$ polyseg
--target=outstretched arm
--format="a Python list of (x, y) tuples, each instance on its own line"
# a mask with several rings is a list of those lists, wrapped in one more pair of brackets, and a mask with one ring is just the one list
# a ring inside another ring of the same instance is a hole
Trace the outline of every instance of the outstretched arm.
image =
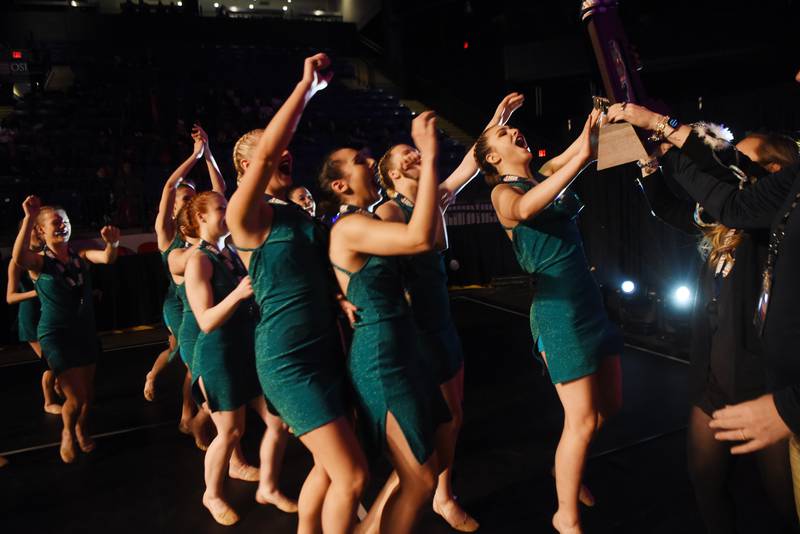
[(223, 325), (234, 313), (242, 300), (249, 298), (253, 293), (249, 276), (244, 277), (235, 289), (215, 306), (211, 281), (213, 273), (213, 266), (209, 258), (201, 253), (192, 255), (189, 259), (186, 266), (185, 280), (187, 297), (193, 313), (201, 330), (205, 333), (209, 333)]
[(23, 208), (25, 215), (12, 249), (12, 262), (24, 270), (40, 273), (43, 266), (43, 259), (41, 255), (35, 253), (30, 250), (30, 235), (37, 215), (41, 206), (39, 198), (35, 196), (28, 196), (23, 202)]
[(530, 191), (520, 195), (512, 186), (501, 185), (492, 190), (492, 201), (500, 216), (506, 219), (514, 221), (524, 221), (533, 217), (550, 205), (555, 199), (575, 178), (590, 160), (591, 154), (590, 134), (599, 117), (599, 112), (593, 111), (588, 117), (580, 137), (579, 150), (571, 159), (547, 179), (533, 187)]
[(266, 127), (251, 155), (248, 166), (228, 205), (226, 219), (238, 246), (258, 246), (257, 242), (248, 242), (247, 236), (251, 235), (251, 241), (259, 233), (260, 205), (264, 202), (263, 195), (273, 169), (279, 164), (281, 155), (288, 145), (295, 131), (305, 107), (315, 93), (327, 86), (331, 74), (323, 75), (322, 71), (330, 65), (330, 59), (324, 54), (318, 54), (305, 60), (303, 78)]
[(28, 300), (34, 299), (38, 296), (36, 290), (32, 290), (25, 292), (18, 292), (17, 289), (20, 282), (21, 268), (12, 261), (10, 261), (8, 265), (8, 279), (6, 295), (6, 300), (7, 304), (12, 305)]
[(105, 246), (103, 250), (89, 249), (81, 251), (81, 256), (92, 263), (99, 264), (110, 264), (115, 262), (118, 254), (120, 231), (117, 227), (110, 226), (106, 226), (101, 229), (101, 239), (105, 242)]
[[(446, 194), (446, 198), (450, 200), (462, 190), (479, 172), (474, 155), (475, 146), (474, 143), (459, 165), (448, 178), (443, 181), (439, 186), (439, 191)], [(497, 107), (494, 114), (484, 129), (484, 130), (497, 125), (503, 125), (507, 123), (513, 113), (523, 105), (524, 101), (524, 95), (515, 92), (506, 95)], [(442, 209), (447, 209), (445, 204)]]
[(226, 184), (211, 151), (208, 135), (199, 124), (195, 124), (192, 133), (193, 138), (202, 140), (203, 144), (203, 155), (206, 163), (210, 178), (212, 190), (224, 196), (226, 191)]
[(175, 170), (167, 180), (163, 188), (158, 211), (155, 223), (155, 231), (157, 236), (158, 246), (161, 251), (166, 250), (172, 242), (176, 232), (175, 223), (173, 217), (176, 189), (180, 183), (188, 174), (202, 156), (204, 151), (203, 141), (195, 137), (193, 153), (182, 163)]

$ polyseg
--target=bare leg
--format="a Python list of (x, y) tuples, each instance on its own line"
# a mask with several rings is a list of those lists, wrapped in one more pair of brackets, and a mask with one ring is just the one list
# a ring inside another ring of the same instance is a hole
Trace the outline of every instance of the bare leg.
[(788, 440), (784, 440), (755, 453), (764, 486), (771, 503), (784, 519), (784, 532), (798, 532), (798, 520), (793, 497), (794, 493), (789, 456)]
[[(353, 529), (356, 511), (360, 497), (366, 485), (368, 476), (366, 460), (350, 424), (345, 418), (342, 417), (300, 436), (300, 440), (311, 452), (315, 461), (315, 468), (310, 473), (301, 492), (301, 504), (304, 508), (299, 511), (304, 525), (308, 525), (315, 510), (321, 509), (321, 522), (323, 530), (326, 534), (349, 534)], [(320, 467), (330, 480), (322, 505), (319, 505), (319, 493), (312, 486), (322, 483), (316, 479), (319, 475), (313, 471)]]
[(169, 363), (169, 355), (173, 352), (177, 345), (176, 338), (170, 333), (168, 340), (168, 348), (161, 352), (155, 361), (151, 370), (147, 373), (144, 388), (144, 396), (146, 400), (153, 401), (155, 397), (155, 383), (158, 376)]
[(325, 496), (328, 491), (331, 482), (324, 470), (315, 460), (315, 464), (309, 473), (302, 487), (298, 501), (298, 525), (297, 534), (322, 534), (322, 512), (324, 504)]
[(238, 443), (234, 448), (229, 466), (228, 474), (230, 478), (250, 482), (255, 482), (259, 481), (259, 469), (256, 467), (248, 463), (241, 448), (241, 443)]
[(556, 486), (558, 497), (558, 509), (553, 518), (553, 527), (562, 534), (578, 534), (582, 532), (578, 507), (578, 500), (582, 477), (589, 445), (600, 423), (598, 383), (597, 373), (555, 386), (565, 412), (564, 428), (556, 451), (555, 460)]
[(280, 418), (270, 413), (267, 409), (265, 400), (262, 395), (250, 402), (252, 406), (266, 424), (266, 429), (260, 445), (260, 468), (259, 485), (256, 495), (256, 501), (262, 504), (272, 504), (282, 511), (289, 513), (297, 512), (298, 508), (296, 502), (283, 495), (278, 486), (284, 455), (288, 439), (288, 428)]
[(389, 499), (396, 491), (399, 485), (400, 481), (396, 470), (393, 470), (390, 474), (381, 490), (375, 499), (366, 516), (357, 526), (355, 532), (358, 534), (379, 534), (379, 529), (385, 506)]
[(448, 405), (451, 415), (451, 421), (441, 426), (437, 435), (437, 441), (445, 445), (437, 447), (441, 464), (444, 468), (438, 479), (437, 487), (433, 500), (433, 510), (444, 518), (450, 526), (456, 530), (464, 532), (474, 532), (479, 528), (479, 524), (458, 503), (452, 489), (452, 469), (456, 444), (463, 421), (463, 393), (464, 369), (463, 364), (456, 375), (449, 381), (440, 387), (443, 396)]
[(437, 456), (435, 452), (422, 466), (418, 463), (405, 437), (399, 424), (391, 412), (387, 412), (386, 435), (390, 459), (397, 472), (400, 481), (397, 490), (390, 495), (385, 505), (380, 522), (380, 533), (385, 534), (406, 534), (412, 532), (422, 506), (431, 500), (436, 487), (438, 470), (437, 465)]
[(62, 438), (60, 449), (60, 453), (62, 460), (66, 463), (70, 463), (74, 462), (76, 455), (75, 445), (74, 441), (75, 437), (75, 427), (80, 413), (86, 400), (86, 396), (85, 387), (83, 383), (83, 374), (81, 368), (72, 368), (63, 372), (59, 377), (66, 399), (62, 407), (62, 411), (61, 415), (63, 423)]
[(82, 368), (86, 394), (86, 401), (83, 406), (78, 417), (75, 429), (76, 436), (80, 449), (87, 454), (95, 449), (96, 445), (89, 433), (88, 420), (89, 413), (94, 400), (94, 379), (96, 366), (94, 364)]
[[(240, 407), (236, 411), (212, 412), (211, 417), (217, 429), (217, 434), (208, 447), (204, 460), (206, 489), (203, 495), (202, 502), (217, 522), (224, 525), (232, 525), (238, 521), (239, 517), (223, 497), (223, 485), (228, 465), (234, 448), (240, 440), (244, 427), (244, 407)], [(202, 377), (200, 381), (202, 387)]]
[[(56, 381), (55, 376), (51, 370), (47, 369), (42, 373), (41, 384), (44, 401), (44, 412), (51, 414), (61, 414), (61, 406), (58, 401), (58, 396), (55, 390)], [(42, 359), (42, 354), (41, 347), (38, 341), (28, 341), (30, 346), (40, 360)]]
[[(182, 403), (181, 416), (179, 424), (179, 432), (186, 434), (192, 434), (192, 420), (194, 416), (196, 405), (192, 397), (191, 389), (192, 383), (191, 374), (187, 367), (184, 377), (182, 388)], [(207, 446), (208, 440), (202, 442)]]

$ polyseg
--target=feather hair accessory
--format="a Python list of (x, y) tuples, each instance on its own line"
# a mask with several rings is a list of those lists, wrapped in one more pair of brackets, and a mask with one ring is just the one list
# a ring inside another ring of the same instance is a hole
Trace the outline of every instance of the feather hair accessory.
[(712, 123), (702, 122), (698, 122), (690, 125), (701, 141), (715, 151), (722, 151), (730, 148), (731, 142), (734, 138), (733, 134), (728, 128), (723, 125), (719, 125)]

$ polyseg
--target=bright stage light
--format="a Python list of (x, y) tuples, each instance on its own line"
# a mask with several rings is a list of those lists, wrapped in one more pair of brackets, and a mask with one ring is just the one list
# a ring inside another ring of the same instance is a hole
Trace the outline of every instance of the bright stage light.
[(248, 7), (251, 10), (255, 9), (254, 8), (254, 4), (249, 4)]
[(681, 285), (675, 290), (673, 294), (673, 299), (676, 305), (680, 307), (686, 307), (691, 303), (692, 299), (692, 293), (690, 289), (686, 286)]
[(220, 7), (220, 4), (218, 2), (214, 2), (213, 6), (215, 9)]
[(183, 6), (183, 2), (180, 0), (178, 0), (177, 5), (178, 7), (182, 7)]
[(232, 12), (236, 12), (238, 11), (238, 7), (236, 6), (231, 6), (230, 9)]
[(636, 288), (634, 282), (629, 280), (625, 280), (621, 285), (621, 289), (623, 293), (627, 294), (631, 294), (635, 292)]
[(70, 5), (73, 7), (78, 7), (78, 2), (75, 0), (71, 0)]
[(316, 16), (320, 16), (324, 15), (324, 11), (320, 10), (314, 10), (313, 13)]
[(288, 6), (284, 5), (283, 7), (282, 5), (282, 9), (284, 12), (288, 11)]

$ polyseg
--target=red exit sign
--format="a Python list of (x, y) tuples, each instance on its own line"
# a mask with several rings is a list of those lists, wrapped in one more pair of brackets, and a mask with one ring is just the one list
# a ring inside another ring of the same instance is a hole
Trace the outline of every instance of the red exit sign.
[(22, 51), (18, 50), (12, 50), (11, 55), (12, 55), (12, 59), (22, 59), (23, 55)]

